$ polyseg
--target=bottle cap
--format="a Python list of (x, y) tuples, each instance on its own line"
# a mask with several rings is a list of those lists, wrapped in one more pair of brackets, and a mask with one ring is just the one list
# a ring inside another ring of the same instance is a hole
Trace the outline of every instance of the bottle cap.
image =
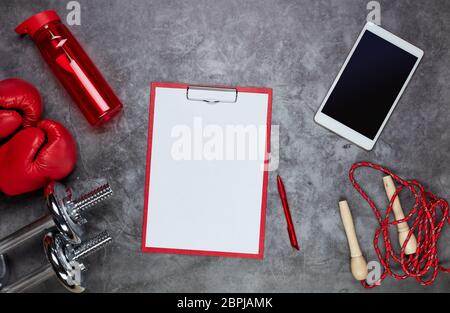
[(17, 34), (24, 35), (28, 35), (32, 36), (42, 27), (53, 21), (60, 21), (60, 18), (57, 13), (53, 10), (48, 10), (36, 14), (30, 17), (20, 24), (15, 30)]

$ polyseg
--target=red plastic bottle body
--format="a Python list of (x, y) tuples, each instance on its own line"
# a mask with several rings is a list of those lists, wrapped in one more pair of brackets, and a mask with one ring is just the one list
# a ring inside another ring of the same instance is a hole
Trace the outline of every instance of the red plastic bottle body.
[(47, 63), (69, 93), (91, 125), (99, 125), (104, 123), (121, 110), (123, 106), (105, 79), (67, 27), (58, 20), (54, 20), (44, 25), (32, 34), (33, 39)]

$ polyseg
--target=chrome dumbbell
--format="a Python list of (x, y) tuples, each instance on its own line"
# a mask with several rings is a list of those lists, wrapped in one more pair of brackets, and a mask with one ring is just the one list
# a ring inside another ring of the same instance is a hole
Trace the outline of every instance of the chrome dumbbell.
[(1, 293), (15, 293), (22, 292), (47, 280), (55, 275), (65, 288), (74, 293), (79, 293), (84, 291), (82, 279), (82, 273), (87, 269), (81, 261), (93, 253), (104, 247), (112, 241), (111, 237), (106, 231), (87, 241), (75, 246), (67, 241), (61, 234), (54, 230), (48, 232), (44, 237), (43, 244), (48, 263), (35, 270), (24, 277), (0, 290)]
[(9, 273), (8, 268), (6, 263), (6, 259), (4, 255), (0, 255), (0, 289), (6, 284), (9, 278)]
[(81, 226), (87, 221), (83, 216), (83, 212), (112, 195), (112, 191), (109, 185), (106, 184), (88, 193), (83, 195), (77, 199), (73, 199), (73, 194), (71, 189), (65, 187), (61, 183), (55, 182), (50, 184), (46, 191), (45, 200), (49, 213), (28, 225), (0, 240), (0, 260), (5, 258), (2, 255), (13, 249), (29, 239), (52, 227), (56, 226), (62, 235), (70, 242), (76, 244), (81, 242), (82, 231)]

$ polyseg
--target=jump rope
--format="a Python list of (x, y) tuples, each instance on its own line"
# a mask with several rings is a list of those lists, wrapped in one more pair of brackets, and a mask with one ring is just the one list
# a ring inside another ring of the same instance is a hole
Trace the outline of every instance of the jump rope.
[[(384, 167), (370, 162), (359, 162), (353, 164), (349, 172), (349, 178), (354, 188), (358, 191), (371, 207), (378, 221), (379, 225), (376, 231), (373, 242), (376, 253), (383, 270), (379, 280), (373, 284), (369, 284), (364, 280), (360, 282), (366, 288), (373, 288), (380, 285), (384, 279), (388, 276), (401, 280), (411, 277), (415, 278), (421, 285), (431, 285), (435, 280), (439, 272), (450, 273), (450, 268), (446, 268), (440, 263), (437, 245), (443, 229), (446, 223), (450, 224), (449, 205), (447, 201), (426, 190), (422, 184), (415, 180), (405, 180)], [(398, 186), (390, 201), (384, 216), (374, 202), (355, 179), (354, 174), (358, 168), (370, 168), (391, 176)], [(415, 203), (405, 218), (400, 220), (392, 219), (393, 203), (404, 188), (408, 190), (415, 199)], [(394, 251), (389, 234), (391, 228), (402, 222), (407, 222), (411, 227), (405, 242), (402, 247), (399, 254)], [(413, 234), (417, 234), (417, 251), (413, 254), (405, 255), (405, 247)], [(392, 268), (393, 263), (400, 265), (402, 273), (395, 273)], [(384, 243), (384, 254), (379, 246)]]

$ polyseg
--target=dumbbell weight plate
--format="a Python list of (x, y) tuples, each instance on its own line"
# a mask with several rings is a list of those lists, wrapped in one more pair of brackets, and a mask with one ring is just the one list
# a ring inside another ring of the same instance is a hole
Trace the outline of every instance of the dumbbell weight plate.
[(71, 199), (72, 193), (70, 190), (65, 188), (63, 184), (56, 182), (54, 182), (48, 186), (46, 192), (46, 197), (47, 207), (51, 215), (56, 226), (63, 236), (69, 241), (73, 243), (77, 244), (81, 243), (81, 235), (83, 232), (81, 226), (74, 222), (70, 216), (67, 210), (67, 203), (68, 199)]
[[(83, 292), (85, 288), (81, 284), (81, 274), (82, 267), (74, 267), (67, 258), (64, 248), (66, 244), (64, 243), (63, 236), (54, 232), (50, 231), (45, 235), (43, 240), (44, 248), (47, 258), (55, 273), (58, 279), (62, 284), (65, 288), (72, 292), (77, 293)], [(80, 281), (77, 281), (77, 276), (80, 280)]]

